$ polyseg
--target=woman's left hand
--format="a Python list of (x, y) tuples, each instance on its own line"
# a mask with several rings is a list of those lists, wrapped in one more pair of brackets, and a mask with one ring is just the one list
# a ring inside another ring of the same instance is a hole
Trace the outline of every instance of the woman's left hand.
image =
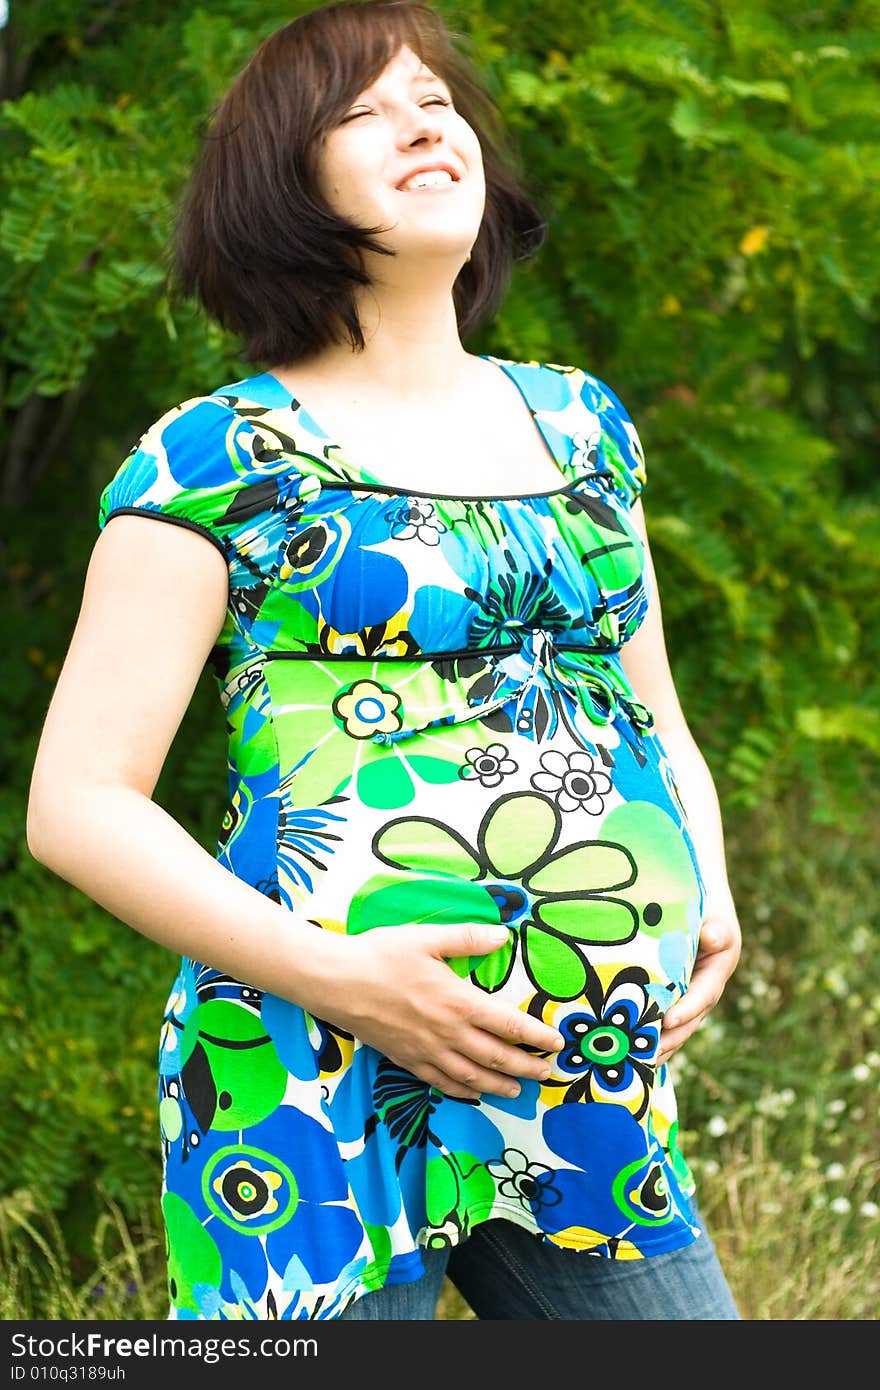
[(722, 909), (708, 910), (702, 920), (697, 956), (689, 985), (685, 993), (665, 1014), (655, 1065), (660, 1066), (697, 1030), (721, 997), (728, 980), (738, 965), (741, 948), (741, 930), (733, 905)]

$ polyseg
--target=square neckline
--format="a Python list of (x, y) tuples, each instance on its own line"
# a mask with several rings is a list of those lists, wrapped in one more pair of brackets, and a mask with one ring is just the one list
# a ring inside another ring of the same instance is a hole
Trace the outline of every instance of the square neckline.
[[(540, 420), (522, 383), (509, 367), (525, 367), (527, 371), (543, 372), (547, 366), (542, 363), (518, 363), (489, 354), (476, 354), (483, 360), (490, 362), (513, 381), (527, 408), (533, 424), (538, 430), (542, 443), (559, 471), (562, 481), (558, 487), (544, 491), (522, 494), (463, 495), (423, 491), (380, 483), (366, 469), (347, 461), (342, 446), (331, 438), (300, 397), (296, 395), (272, 372), (265, 371), (237, 384), (244, 386), (263, 381), (284, 398), (284, 409), (294, 409), (298, 416), (302, 416), (309, 432), (321, 438), (326, 456), (332, 450), (335, 456), (334, 461), (363, 481), (347, 480), (345, 484), (334, 484), (355, 490), (373, 491), (393, 496), (420, 498), (429, 500), (486, 503), (548, 499), (568, 493), (578, 480), (571, 477), (571, 451), (567, 455), (564, 448), (557, 449)], [(571, 436), (560, 432), (565, 443), (571, 444)]]

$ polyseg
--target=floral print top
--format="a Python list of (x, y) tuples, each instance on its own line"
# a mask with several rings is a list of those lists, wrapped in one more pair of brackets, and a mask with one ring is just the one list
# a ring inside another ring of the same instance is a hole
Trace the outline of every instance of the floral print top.
[(317, 930), (359, 934), (382, 924), (416, 932), (422, 923), (504, 923), (510, 939), (498, 952), (449, 962), (456, 971), (559, 1029), (565, 1041), (546, 1082), (523, 1080), (517, 1098), (454, 1099), (422, 1082), (340, 1027), (196, 959), (181, 959), (158, 1033), (158, 1095), (171, 1319), (335, 1318), (366, 1291), (422, 1274), (421, 1248), (460, 1242), (486, 1218), (506, 1217), (556, 1246), (613, 1259), (643, 1258), (683, 1246), (698, 1236), (690, 1171), (678, 1148), (676, 1103), (668, 1068), (655, 1063), (663, 1012), (687, 987), (695, 956), (705, 889), (672, 768), (647, 708), (624, 675), (619, 652), (642, 622), (649, 602), (643, 545), (630, 513), (646, 479), (637, 430), (613, 390), (581, 367), (485, 357), (514, 381), (561, 475), (556, 490), (490, 499), (395, 491), (353, 465), (274, 374), (260, 373), (175, 405), (146, 431), (100, 495), (99, 525), (128, 512), (192, 528), (222, 552), (230, 576), (227, 619), (209, 659), (228, 728), (228, 801), (215, 852), (225, 867)]

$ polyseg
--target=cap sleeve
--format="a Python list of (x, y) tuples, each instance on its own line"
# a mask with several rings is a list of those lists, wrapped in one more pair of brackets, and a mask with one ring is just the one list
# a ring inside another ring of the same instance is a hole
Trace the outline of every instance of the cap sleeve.
[(214, 397), (193, 397), (169, 409), (144, 432), (101, 493), (98, 508), (99, 531), (117, 514), (138, 514), (184, 526), (206, 536), (226, 557), (227, 551), (221, 521), (242, 481), (242, 477), (250, 452), (252, 430), (228, 405)]
[(599, 445), (601, 466), (613, 475), (615, 486), (630, 508), (636, 503), (647, 480), (643, 448), (637, 431), (627, 411), (613, 390), (597, 377), (585, 372), (581, 396), (588, 409), (597, 417), (599, 425)]

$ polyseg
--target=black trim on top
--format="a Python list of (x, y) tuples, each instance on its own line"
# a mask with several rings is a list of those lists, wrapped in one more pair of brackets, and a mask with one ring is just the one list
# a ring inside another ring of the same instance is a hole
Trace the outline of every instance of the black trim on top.
[[(266, 661), (278, 659), (299, 659), (327, 661), (393, 662), (412, 661), (430, 662), (469, 659), (490, 655), (514, 653), (522, 650), (522, 643), (509, 643), (476, 648), (467, 648), (450, 651), (428, 652), (420, 651), (405, 655), (374, 653), (327, 653), (305, 650), (281, 650), (264, 652), (262, 660)], [(553, 642), (553, 648), (558, 651), (579, 652), (606, 655), (620, 652), (622, 644), (603, 646), (587, 646), (580, 644), (561, 644)]]
[(187, 518), (171, 515), (159, 510), (143, 507), (122, 506), (113, 508), (107, 515), (103, 524), (106, 525), (113, 516), (127, 514), (150, 518), (175, 524), (191, 530), (205, 537), (218, 549), (227, 563), (229, 558), (227, 550), (220, 538), (206, 527)]
[(356, 492), (369, 492), (404, 498), (416, 498), (438, 501), (455, 501), (479, 504), (492, 504), (497, 502), (545, 499), (569, 493), (587, 478), (593, 475), (595, 471), (582, 474), (561, 487), (544, 492), (510, 495), (454, 495), (397, 488), (365, 482), (320, 481), (322, 490), (336, 490)]

